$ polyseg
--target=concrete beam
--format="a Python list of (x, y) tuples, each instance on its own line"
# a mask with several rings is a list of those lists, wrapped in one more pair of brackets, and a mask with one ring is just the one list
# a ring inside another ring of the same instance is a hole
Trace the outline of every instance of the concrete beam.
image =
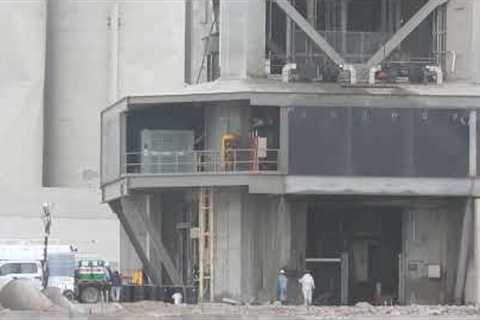
[(102, 202), (109, 202), (120, 198), (123, 196), (127, 195), (126, 180), (127, 179), (118, 179), (114, 181), (101, 186), (102, 188)]
[(307, 194), (330, 195), (375, 195), (410, 196), (472, 196), (475, 192), (475, 181), (467, 178), (409, 178), (387, 177), (353, 177), (299, 176), (287, 176), (285, 190), (286, 194)]
[(143, 266), (144, 270), (149, 278), (156, 284), (161, 284), (161, 270), (153, 267), (148, 258), (148, 255), (141, 242), (137, 232), (136, 233), (134, 225), (133, 217), (124, 211), (123, 206), (120, 200), (109, 202), (109, 206), (111, 207), (112, 211), (116, 213), (119, 220), (123, 227)]
[[(162, 263), (173, 285), (182, 285), (181, 278), (161, 239), (157, 230), (155, 230), (147, 215), (146, 208), (139, 208), (139, 202), (147, 202), (147, 196), (131, 196), (122, 198), (121, 201), (123, 212), (126, 218), (126, 222), (131, 229), (139, 228), (142, 230), (146, 230), (150, 240), (151, 251)], [(151, 265), (150, 260), (147, 264)], [(145, 252), (145, 256), (148, 257), (148, 256)], [(158, 284), (162, 282), (155, 282)]]
[(202, 187), (248, 186), (250, 193), (283, 193), (284, 180), (284, 176), (278, 173), (264, 174), (239, 174), (219, 174), (165, 175), (131, 175), (128, 179), (128, 190), (138, 189), (159, 188), (179, 188)]
[(344, 59), (340, 55), (315, 29), (289, 2), (288, 0), (275, 0), (279, 7), (286, 13), (287, 17), (293, 20), (306, 34), (334, 63), (340, 66), (345, 64)]
[(384, 46), (379, 49), (370, 59), (367, 64), (368, 68), (369, 69), (379, 64), (391, 54), (409, 34), (415, 30), (436, 8), (448, 2), (448, 0), (430, 0), (415, 14), (386, 42)]

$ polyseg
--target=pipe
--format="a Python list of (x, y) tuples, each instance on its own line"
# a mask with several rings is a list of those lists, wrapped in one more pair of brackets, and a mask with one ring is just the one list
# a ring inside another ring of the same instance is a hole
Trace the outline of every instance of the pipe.
[(375, 79), (376, 72), (381, 71), (382, 69), (381, 65), (377, 65), (379, 66), (375, 66), (371, 68), (370, 67), (369, 74), (368, 82), (370, 85), (374, 85), (375, 83), (376, 77)]
[(451, 51), (446, 52), (452, 55), (452, 61), (450, 71), (451, 74), (455, 73), (456, 67), (456, 60), (457, 56), (456, 51), (453, 50)]
[(120, 21), (119, 12), (119, 3), (117, 2), (113, 5), (112, 12), (110, 19), (111, 37), (111, 69), (110, 98), (112, 104), (117, 101), (119, 97), (119, 34)]

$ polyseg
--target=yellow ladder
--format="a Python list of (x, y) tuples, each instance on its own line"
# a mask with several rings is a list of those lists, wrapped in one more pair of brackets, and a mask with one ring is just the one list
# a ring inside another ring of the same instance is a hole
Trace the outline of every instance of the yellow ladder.
[(206, 294), (208, 293), (208, 301), (213, 302), (214, 297), (213, 286), (214, 264), (214, 221), (213, 188), (201, 188), (199, 196), (199, 283), (198, 302), (204, 302), (206, 298)]

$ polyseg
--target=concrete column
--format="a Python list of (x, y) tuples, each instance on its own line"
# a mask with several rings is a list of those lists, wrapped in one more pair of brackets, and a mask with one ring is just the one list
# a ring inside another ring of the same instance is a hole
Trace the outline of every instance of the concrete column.
[(250, 0), (237, 0), (235, 1), (220, 1), (220, 61), (221, 77), (224, 79), (245, 79), (251, 77), (265, 77), (265, 45), (266, 1)]
[(289, 172), (288, 171), (289, 161), (289, 107), (282, 107), (280, 110), (280, 170), (285, 173)]
[(480, 22), (478, 18), (480, 14), (480, 2), (477, 0), (450, 0), (447, 5), (447, 23), (446, 27), (447, 33), (447, 74), (450, 80), (466, 82), (471, 82), (480, 83)]
[(241, 188), (224, 188), (216, 193), (214, 198), (215, 212), (215, 273), (213, 285), (216, 298), (226, 297), (238, 300), (242, 300), (242, 267), (244, 263), (242, 260), (242, 228), (243, 192), (246, 192)]
[(480, 266), (480, 199), (476, 198), (474, 201), (474, 255), (473, 253), (474, 260), (474, 285), (473, 287), (475, 300), (474, 301), (477, 305), (480, 304), (480, 280), (478, 266)]
[(205, 126), (207, 128), (206, 137), (206, 145), (208, 150), (220, 150), (221, 146), (221, 140), (224, 134), (229, 133), (234, 133), (240, 135), (242, 147), (247, 147), (248, 139), (248, 135), (250, 124), (249, 120), (250, 118), (250, 107), (243, 102), (229, 102), (216, 105), (210, 106), (206, 113)]
[(477, 119), (477, 111), (471, 110), (469, 117), (469, 177), (476, 177), (477, 175)]
[(479, 20), (480, 14), (480, 1), (476, 0), (472, 2), (472, 17), (473, 15), (472, 24), (472, 60), (471, 58), (472, 64), (472, 79), (474, 83), (480, 83), (480, 18)]

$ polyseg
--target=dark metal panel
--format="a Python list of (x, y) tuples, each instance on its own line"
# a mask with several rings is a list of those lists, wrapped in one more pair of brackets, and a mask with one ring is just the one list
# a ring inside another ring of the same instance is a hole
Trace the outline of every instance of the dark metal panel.
[(468, 175), (469, 144), (468, 111), (456, 110), (433, 110), (381, 108), (309, 107), (296, 107), (291, 109), (289, 116), (289, 174), (302, 175), (347, 176), (396, 177), (464, 177)]
[(410, 110), (361, 108), (352, 110), (352, 129), (351, 133), (352, 139), (352, 174), (358, 176), (404, 176), (408, 175), (408, 153), (413, 151), (408, 149), (409, 144), (407, 140), (409, 140), (408, 121), (411, 121)]
[(468, 175), (469, 162), (469, 141), (468, 112), (459, 110), (427, 110), (429, 111), (415, 110), (415, 136), (414, 157), (416, 176), (429, 177), (464, 177)]
[(340, 175), (344, 174), (346, 170), (347, 148), (347, 108), (319, 108), (297, 107), (292, 110), (289, 115), (289, 174), (309, 174)]

